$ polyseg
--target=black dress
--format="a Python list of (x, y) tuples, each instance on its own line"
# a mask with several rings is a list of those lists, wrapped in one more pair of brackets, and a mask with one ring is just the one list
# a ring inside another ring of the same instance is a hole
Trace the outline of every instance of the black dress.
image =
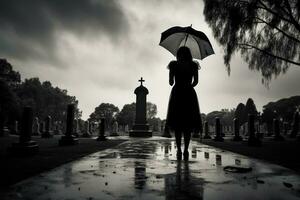
[(202, 123), (200, 111), (198, 102), (197, 95), (192, 85), (193, 75), (198, 72), (199, 66), (196, 62), (186, 62), (182, 63), (177, 61), (171, 61), (168, 67), (170, 71), (174, 76), (175, 83), (173, 87), (170, 95), (167, 115), (166, 124), (170, 131), (195, 132), (197, 133), (202, 132)]

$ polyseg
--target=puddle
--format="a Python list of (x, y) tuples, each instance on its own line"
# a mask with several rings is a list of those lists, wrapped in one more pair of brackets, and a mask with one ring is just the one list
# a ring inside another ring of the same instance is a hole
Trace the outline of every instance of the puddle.
[[(170, 139), (154, 138), (150, 139), (132, 139), (114, 148), (95, 153), (73, 162), (61, 166), (48, 172), (21, 182), (13, 186), (9, 192), (0, 195), (0, 199), (94, 199), (163, 199), (277, 199), (300, 199), (300, 177), (289, 170), (280, 166), (267, 163), (205, 145), (195, 142), (191, 142), (190, 149), (190, 158), (188, 162), (176, 161), (176, 153), (177, 149), (174, 141)], [(232, 166), (231, 170), (246, 168), (253, 169), (245, 173), (234, 173), (223, 170), (227, 166)]]

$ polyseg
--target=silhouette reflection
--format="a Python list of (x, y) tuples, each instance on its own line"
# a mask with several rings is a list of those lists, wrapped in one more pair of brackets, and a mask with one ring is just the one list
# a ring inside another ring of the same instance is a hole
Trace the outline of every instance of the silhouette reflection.
[(143, 162), (136, 161), (135, 163), (134, 161), (134, 184), (136, 189), (140, 189), (140, 190), (144, 189), (144, 187), (146, 183), (147, 178), (146, 175), (146, 164)]
[(199, 199), (203, 199), (204, 188), (203, 190), (204, 180), (201, 178), (197, 178), (192, 176), (189, 168), (189, 163), (187, 162), (183, 162), (179, 161), (178, 163), (177, 161), (177, 166), (176, 173), (174, 174), (169, 174), (165, 176), (165, 184), (166, 200), (171, 200), (178, 199), (182, 200)]

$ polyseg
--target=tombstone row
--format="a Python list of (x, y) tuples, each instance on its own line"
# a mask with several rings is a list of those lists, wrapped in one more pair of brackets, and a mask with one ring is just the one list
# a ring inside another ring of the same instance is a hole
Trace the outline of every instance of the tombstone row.
[[(8, 148), (8, 151), (13, 154), (24, 155), (29, 155), (37, 153), (39, 149), (39, 145), (34, 141), (31, 138), (33, 131), (33, 111), (31, 107), (25, 107), (23, 111), (22, 118), (20, 126), (21, 127), (19, 135), (19, 141), (12, 144), (12, 146)], [(74, 114), (75, 108), (74, 104), (70, 104), (67, 108), (66, 130), (64, 134), (59, 141), (59, 145), (61, 146), (78, 144), (78, 138), (74, 134), (74, 123), (78, 123), (74, 119)], [(102, 141), (106, 140), (105, 133), (105, 120), (106, 119), (102, 118), (99, 124), (99, 135), (97, 139), (98, 141)], [(50, 127), (51, 121), (51, 117), (47, 117), (45, 128), (44, 137), (52, 137), (52, 132)], [(85, 125), (86, 129), (84, 135), (90, 135), (89, 129), (90, 127), (87, 121)], [(38, 126), (34, 131), (40, 130)], [(35, 121), (36, 123), (36, 118)]]
[[(248, 145), (253, 146), (260, 146), (261, 144), (261, 134), (259, 130), (255, 129), (255, 116), (253, 115), (249, 115), (248, 118), (247, 128), (248, 130)], [(284, 141), (285, 139), (281, 134), (281, 128), (279, 119), (274, 119), (273, 122), (273, 127), (274, 133), (273, 140), (278, 141)], [(220, 120), (219, 118), (215, 118), (215, 135), (213, 139), (216, 141), (224, 141), (221, 125)], [(234, 136), (232, 140), (235, 141), (242, 141), (243, 139), (240, 134), (240, 126), (239, 121), (236, 117), (233, 121), (233, 130)], [(206, 120), (204, 123), (204, 135), (203, 139), (211, 139), (211, 137), (209, 134), (209, 128), (208, 123)], [(299, 129), (297, 123), (297, 118), (293, 124), (294, 127), (290, 135), (290, 137), (296, 137)], [(298, 140), (300, 140), (300, 136), (298, 136)], [(297, 130), (295, 131), (293, 133), (293, 130)]]
[[(62, 122), (56, 121), (53, 124), (50, 116), (47, 116), (44, 122), (39, 122), (38, 116), (33, 119), (32, 131), (32, 135), (35, 136), (40, 136), (43, 138), (50, 138), (54, 136), (52, 135), (59, 135), (63, 134), (61, 129), (63, 125)], [(73, 135), (77, 137), (91, 137), (93, 132), (95, 132), (91, 129), (94, 129), (93, 124), (88, 121), (84, 122), (84, 124), (83, 128), (80, 128), (79, 124), (79, 120), (74, 119), (73, 131)], [(19, 135), (20, 131), (20, 125), (18, 121), (14, 121), (14, 126), (11, 130), (7, 130), (8, 133), (16, 135)]]
[[(261, 141), (262, 133), (260, 132), (260, 128), (256, 127), (255, 126), (255, 116), (253, 115), (249, 115), (248, 118), (247, 126), (248, 136), (248, 144), (251, 146), (259, 146), (261, 145)], [(215, 118), (215, 135), (213, 139), (216, 141), (224, 141), (224, 139), (225, 133), (224, 135), (223, 130), (219, 117)], [(281, 131), (280, 120), (276, 118), (273, 121), (273, 131), (274, 133), (273, 140), (278, 141), (283, 141), (286, 139), (281, 135)], [(236, 117), (233, 121), (233, 131), (234, 137), (231, 139), (234, 141), (243, 141), (243, 139), (241, 135), (240, 134), (240, 125), (239, 121)], [(297, 111), (294, 116), (294, 120), (293, 121), (291, 134), (289, 136), (293, 138), (297, 137), (297, 135), (299, 131), (299, 114)], [(209, 133), (209, 125), (207, 121), (205, 121), (204, 124), (204, 135), (203, 139), (212, 139)], [(171, 137), (170, 131), (169, 130), (167, 126), (164, 126), (163, 137)], [(284, 133), (285, 134), (287, 134), (287, 123), (283, 123)], [(298, 140), (300, 141), (300, 136), (298, 136)]]

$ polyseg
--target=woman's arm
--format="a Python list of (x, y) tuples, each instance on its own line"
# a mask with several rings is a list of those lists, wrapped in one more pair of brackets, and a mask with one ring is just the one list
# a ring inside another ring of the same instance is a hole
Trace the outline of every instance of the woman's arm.
[(198, 70), (195, 70), (193, 77), (192, 87), (195, 87), (198, 83)]
[(174, 83), (174, 74), (173, 70), (170, 69), (169, 72), (169, 83), (171, 87)]

